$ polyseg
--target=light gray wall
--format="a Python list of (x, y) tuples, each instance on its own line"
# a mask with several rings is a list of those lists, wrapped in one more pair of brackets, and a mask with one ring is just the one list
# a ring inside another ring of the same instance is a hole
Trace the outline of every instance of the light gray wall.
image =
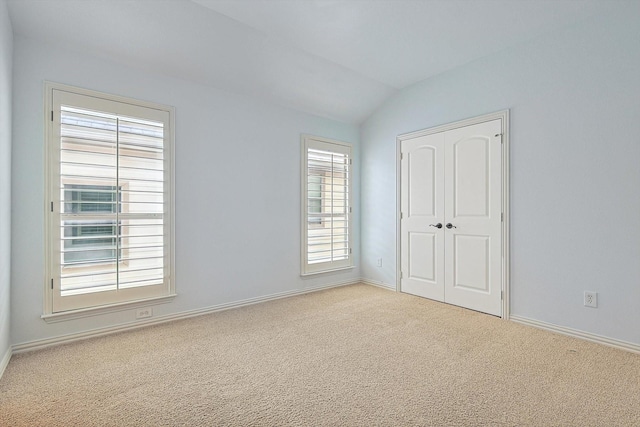
[[(363, 277), (395, 287), (396, 233), (396, 135), (509, 108), (511, 112), (511, 306), (512, 314), (630, 342), (640, 345), (640, 120), (640, 3), (636, 2), (611, 15), (597, 18), (549, 36), (474, 62), (407, 88), (390, 100), (362, 125), (361, 187), (362, 267)], [(599, 309), (583, 307), (583, 290), (598, 291)], [(376, 267), (376, 259), (383, 257), (383, 268)]]
[(12, 113), (11, 107), (12, 99), (12, 70), (13, 38), (12, 29), (5, 0), (0, 0), (0, 362), (11, 346), (10, 327), (10, 308), (11, 228), (11, 165)]
[[(16, 344), (135, 321), (135, 312), (131, 310), (56, 324), (42, 322), (44, 254), (44, 178), (43, 81), (48, 80), (170, 105), (176, 107), (176, 285), (179, 296), (170, 304), (157, 305), (154, 309), (155, 316), (175, 313), (359, 278), (359, 269), (302, 279), (300, 275), (300, 133), (307, 133), (353, 143), (356, 160), (359, 154), (359, 131), (357, 127), (270, 105), (248, 98), (166, 77), (152, 71), (132, 69), (79, 52), (74, 52), (16, 37), (14, 63), (14, 117), (13, 194), (12, 319), (12, 340)], [(355, 201), (359, 200), (358, 166), (356, 161), (354, 173)], [(359, 231), (359, 210), (356, 202), (354, 228)], [(357, 244), (354, 259), (359, 263)]]

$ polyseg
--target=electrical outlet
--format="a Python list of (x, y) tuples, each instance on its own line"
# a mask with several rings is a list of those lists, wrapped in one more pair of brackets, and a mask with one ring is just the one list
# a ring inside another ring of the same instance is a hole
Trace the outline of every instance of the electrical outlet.
[(382, 267), (382, 263), (383, 259), (382, 258), (378, 258), (377, 263), (377, 267)]
[(585, 291), (584, 294), (584, 306), (589, 307), (597, 308), (597, 292)]
[(145, 307), (147, 308), (143, 308), (137, 309), (136, 314), (136, 319), (140, 319), (152, 317), (153, 313), (152, 308), (150, 307)]

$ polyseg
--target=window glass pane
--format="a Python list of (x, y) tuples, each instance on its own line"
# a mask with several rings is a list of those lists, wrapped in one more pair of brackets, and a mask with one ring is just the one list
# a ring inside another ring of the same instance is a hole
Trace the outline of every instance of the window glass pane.
[(118, 226), (112, 221), (63, 221), (63, 266), (78, 265), (86, 265), (94, 263), (113, 262), (116, 260), (118, 248)]
[[(100, 220), (67, 220), (62, 223), (63, 230), (61, 234), (63, 241), (63, 266), (68, 267), (72, 265), (85, 266), (98, 263), (115, 262), (118, 256), (119, 230), (115, 216), (114, 219)], [(81, 214), (112, 214), (117, 212), (119, 208), (118, 200), (119, 194), (115, 186), (84, 185), (76, 184), (66, 184), (64, 188), (64, 213)]]
[(115, 186), (85, 185), (69, 184), (64, 184), (64, 213), (115, 213), (118, 209), (118, 205), (119, 195)]

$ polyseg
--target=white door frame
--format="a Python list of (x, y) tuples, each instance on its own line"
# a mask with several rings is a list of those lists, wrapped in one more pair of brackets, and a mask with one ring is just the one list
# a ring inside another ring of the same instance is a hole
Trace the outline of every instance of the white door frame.
[(510, 294), (509, 290), (510, 284), (510, 249), (509, 245), (510, 239), (509, 233), (510, 225), (509, 196), (510, 192), (509, 187), (509, 109), (417, 131), (399, 135), (396, 142), (396, 182), (397, 186), (396, 193), (397, 197), (396, 206), (396, 291), (400, 292), (401, 281), (400, 277), (401, 267), (401, 220), (400, 216), (401, 200), (401, 145), (403, 141), (414, 138), (447, 131), (458, 128), (473, 125), (498, 119), (502, 119), (502, 211), (504, 215), (502, 226), (502, 268), (501, 283), (503, 295), (502, 302), (502, 318), (508, 320), (510, 316)]

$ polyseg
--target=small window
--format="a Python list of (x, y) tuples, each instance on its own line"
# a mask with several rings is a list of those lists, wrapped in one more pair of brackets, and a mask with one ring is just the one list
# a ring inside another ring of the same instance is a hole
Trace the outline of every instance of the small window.
[[(62, 222), (64, 245), (63, 269), (81, 265), (85, 266), (116, 262), (121, 258), (121, 236), (122, 230), (119, 222), (112, 220), (96, 220), (91, 222), (72, 220)], [(95, 185), (69, 185), (64, 185), (64, 213), (78, 214), (83, 213), (114, 213), (121, 208), (121, 192), (120, 187)]]
[(47, 207), (48, 273), (45, 315), (167, 297), (174, 293), (171, 258), (172, 238), (171, 214), (172, 210), (172, 149), (171, 108), (49, 83), (47, 90), (50, 112), (47, 145), (48, 170), (47, 181)]
[(302, 251), (302, 275), (348, 268), (352, 266), (351, 247), (351, 212), (350, 193), (351, 145), (316, 137), (303, 137), (303, 173), (302, 192), (303, 208)]

